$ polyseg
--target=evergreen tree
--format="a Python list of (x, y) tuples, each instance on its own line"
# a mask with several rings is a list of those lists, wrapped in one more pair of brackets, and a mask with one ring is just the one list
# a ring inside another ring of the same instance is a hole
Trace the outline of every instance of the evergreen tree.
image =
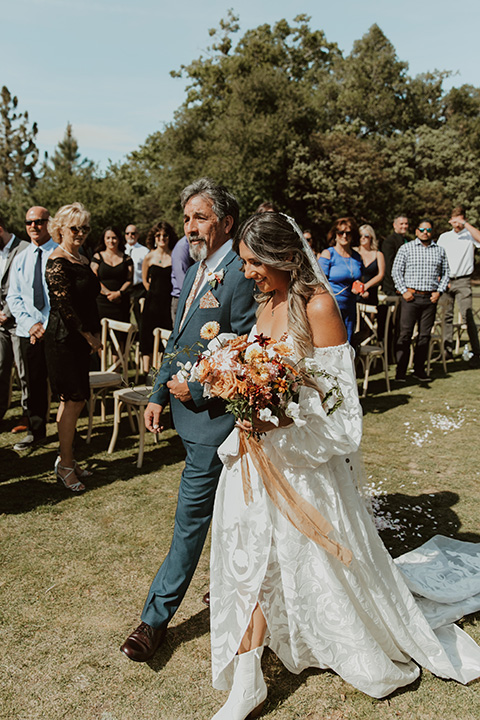
[(18, 100), (16, 96), (12, 96), (7, 87), (3, 86), (0, 93), (0, 196), (9, 201), (12, 197), (14, 190), (18, 192), (27, 191), (34, 185), (36, 179), (35, 166), (38, 160), (38, 150), (34, 140), (37, 134), (37, 124), (29, 125), (28, 112), (19, 112), (18, 107)]

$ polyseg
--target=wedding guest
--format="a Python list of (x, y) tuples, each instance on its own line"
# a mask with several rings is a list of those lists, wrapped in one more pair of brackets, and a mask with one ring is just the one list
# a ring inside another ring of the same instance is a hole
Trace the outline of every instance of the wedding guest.
[(359, 229), (359, 245), (355, 249), (361, 257), (364, 265), (364, 272), (360, 280), (364, 283), (364, 289), (360, 296), (365, 302), (371, 305), (378, 305), (378, 285), (382, 282), (385, 271), (385, 260), (382, 252), (378, 251), (378, 243), (374, 229), (369, 225), (362, 225)]
[(164, 328), (168, 330), (172, 330), (171, 309), (171, 300), (172, 284), (171, 280), (172, 268), (172, 251), (178, 240), (177, 236), (172, 226), (166, 222), (158, 222), (150, 230), (147, 237), (147, 247), (150, 251), (143, 261), (142, 272), (143, 283), (146, 290), (146, 296), (140, 333), (140, 349), (143, 359), (143, 372), (148, 375), (151, 365), (154, 341), (153, 332), (156, 327)]
[(140, 299), (146, 296), (145, 290), (142, 278), (142, 268), (143, 262), (150, 250), (139, 242), (140, 235), (137, 228), (134, 224), (128, 224), (125, 229), (125, 254), (132, 259), (133, 265), (133, 272), (132, 285), (130, 289), (130, 298), (134, 316), (137, 327), (140, 333), (142, 320), (140, 306)]
[(45, 333), (45, 351), (52, 390), (60, 399), (57, 415), (57, 423), (59, 443), (59, 453), (55, 466), (56, 478), (71, 492), (80, 492), (86, 489), (82, 480), (93, 473), (81, 468), (74, 458), (73, 445), (76, 426), (82, 408), (90, 396), (89, 375), (90, 354), (101, 349), (99, 320), (96, 299), (100, 291), (100, 283), (80, 250), (90, 230), (90, 215), (83, 205), (77, 202), (61, 207), (49, 223), (47, 228), (58, 246), (50, 256), (46, 266), (46, 277), (51, 305), (49, 321)]
[(172, 291), (171, 308), (172, 326), (174, 325), (181, 291), (186, 273), (194, 261), (190, 254), (190, 246), (187, 237), (184, 235), (175, 245), (172, 251), (171, 257), (172, 263), (172, 271), (171, 275)]
[(433, 242), (433, 226), (431, 220), (424, 218), (419, 221), (416, 230), (416, 240), (403, 245), (398, 251), (392, 269), (392, 276), (398, 293), (402, 296), (398, 338), (397, 343), (397, 359), (396, 380), (402, 383), (406, 381), (406, 374), (410, 356), (410, 346), (415, 326), (418, 322), (418, 334), (415, 345), (413, 377), (422, 382), (427, 382), (431, 379), (425, 371), (431, 332), (435, 320), (437, 304), (441, 294), (447, 289), (449, 278), (449, 268), (445, 250)]
[(49, 217), (48, 209), (40, 206), (33, 206), (26, 213), (26, 229), (31, 241), (30, 245), (14, 259), (10, 272), (10, 285), (7, 295), (7, 304), (18, 325), (16, 330), (26, 362), (28, 398), (27, 400), (29, 428), (26, 435), (14, 445), (14, 449), (21, 451), (29, 449), (44, 441), (46, 433), (48, 402), (48, 377), (45, 353), (44, 335), (49, 316), (50, 306), (45, 277), (45, 269), (48, 258), (57, 246), (54, 240), (50, 237), (47, 226)]
[(28, 429), (27, 419), (28, 413), (27, 399), (28, 395), (26, 364), (22, 345), (16, 333), (16, 327), (15, 320), (7, 303), (6, 298), (8, 293), (10, 281), (10, 272), (14, 258), (27, 248), (29, 244), (8, 231), (6, 222), (0, 215), (0, 421), (8, 409), (12, 368), (14, 361), (19, 380), (21, 391), (21, 405), (23, 412), (23, 417), (11, 432), (19, 432), (21, 425), (23, 431)]
[(100, 318), (108, 318), (124, 322), (130, 322), (130, 300), (129, 293), (133, 279), (133, 261), (124, 251), (125, 246), (120, 231), (113, 227), (107, 227), (103, 232), (101, 242), (91, 261), (91, 268), (100, 281), (101, 291), (97, 299), (97, 304)]
[[(438, 675), (465, 683), (480, 675), (480, 648), (458, 628), (443, 628), (437, 637), (377, 533), (374, 522), (357, 488), (364, 479), (359, 449), (362, 431), (362, 410), (358, 399), (353, 350), (346, 341), (345, 327), (324, 279), (295, 222), (279, 214), (267, 213), (249, 218), (237, 233), (234, 246), (242, 260), (245, 277), (257, 283), (259, 308), (250, 340), (266, 337), (281, 341), (296, 363), (307, 357), (308, 368), (317, 375), (301, 385), (292, 418), (280, 413), (277, 425), (254, 415), (253, 422), (241, 420), (218, 450), (224, 464), (215, 499), (211, 548), (211, 640), (213, 687), (230, 691), (229, 698), (212, 720), (242, 720), (259, 716), (268, 693), (260, 662), (265, 644), (269, 646), (290, 672), (298, 674), (308, 667), (331, 669), (356, 688), (374, 697), (382, 697), (412, 682), (421, 675), (418, 663)], [(449, 605), (440, 622), (445, 623), (480, 605), (470, 604), (479, 590), (480, 582), (472, 582), (472, 569), (479, 558), (468, 544), (443, 538), (446, 549), (443, 564), (437, 552), (430, 575), (419, 560), (412, 572), (417, 593), (430, 596), (440, 589), (453, 600), (465, 600), (454, 609)], [(468, 585), (468, 598), (457, 589), (462, 578)], [(456, 571), (448, 576), (447, 568), (453, 552)], [(434, 612), (431, 624), (439, 621), (439, 612)], [(252, 436), (252, 429), (261, 434), (258, 440)]]
[(407, 216), (400, 213), (393, 219), (393, 232), (385, 238), (381, 247), (385, 260), (385, 272), (382, 284), (382, 289), (386, 296), (396, 299), (398, 296), (392, 276), (392, 269), (395, 257), (400, 247), (410, 240), (407, 235), (409, 227), (409, 220)]
[(359, 233), (357, 224), (353, 217), (343, 217), (336, 220), (328, 232), (327, 241), (330, 247), (321, 252), (318, 262), (329, 282), (338, 304), (346, 327), (348, 340), (351, 341), (355, 329), (356, 319), (356, 304), (358, 295), (362, 290), (359, 284), (364, 271), (364, 266), (360, 255), (352, 247), (358, 243)]

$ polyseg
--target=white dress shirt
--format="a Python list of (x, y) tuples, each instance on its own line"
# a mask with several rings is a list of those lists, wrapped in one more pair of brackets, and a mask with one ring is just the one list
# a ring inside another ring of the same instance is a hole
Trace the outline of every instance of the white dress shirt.
[(125, 250), (126, 255), (132, 258), (134, 268), (133, 281), (133, 285), (137, 285), (142, 283), (142, 269), (143, 261), (150, 251), (144, 246), (137, 242), (133, 244), (126, 243)]
[(438, 239), (437, 244), (445, 249), (447, 256), (450, 269), (450, 279), (471, 275), (474, 269), (474, 251), (475, 247), (480, 248), (480, 244), (476, 241), (468, 230), (465, 228), (458, 233), (453, 229), (440, 235)]
[(206, 270), (202, 282), (197, 290), (196, 296), (200, 292), (207, 282), (208, 273), (211, 272), (222, 269), (220, 266), (223, 260), (227, 254), (232, 248), (233, 241), (229, 238), (221, 247), (205, 260)]
[[(9, 290), (7, 296), (7, 303), (12, 314), (15, 318), (17, 325), (16, 334), (21, 337), (29, 337), (31, 327), (37, 323), (41, 323), (45, 328), (48, 321), (50, 306), (49, 295), (45, 277), (45, 268), (49, 256), (59, 245), (51, 238), (41, 246), (31, 243), (25, 250), (15, 257), (11, 266)], [(33, 288), (35, 267), (37, 259), (36, 251), (39, 246), (42, 251), (42, 273), (45, 304), (41, 311), (34, 306), (34, 295)]]

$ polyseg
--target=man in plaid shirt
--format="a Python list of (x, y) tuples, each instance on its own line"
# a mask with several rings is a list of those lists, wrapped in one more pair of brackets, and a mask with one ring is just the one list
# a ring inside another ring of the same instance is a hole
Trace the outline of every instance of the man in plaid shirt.
[(432, 241), (433, 225), (429, 219), (424, 218), (418, 223), (415, 240), (400, 247), (394, 261), (392, 272), (392, 276), (396, 289), (401, 295), (400, 329), (396, 347), (397, 359), (396, 379), (400, 382), (405, 382), (410, 350), (410, 344), (415, 324), (418, 323), (418, 333), (414, 356), (414, 378), (426, 383), (431, 378), (425, 373), (425, 368), (431, 332), (435, 319), (437, 302), (441, 294), (446, 291), (449, 280), (449, 268), (445, 250)]

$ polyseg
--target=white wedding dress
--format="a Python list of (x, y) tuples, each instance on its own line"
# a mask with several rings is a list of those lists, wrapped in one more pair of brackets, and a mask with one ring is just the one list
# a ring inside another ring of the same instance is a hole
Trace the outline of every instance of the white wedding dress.
[[(271, 501), (252, 462), (248, 459), (253, 497), (249, 505), (245, 505), (236, 428), (218, 450), (225, 465), (216, 494), (212, 530), (210, 607), (213, 685), (216, 689), (229, 690), (233, 681), (234, 658), (258, 601), (268, 624), (266, 643), (293, 674), (310, 667), (330, 668), (355, 687), (374, 697), (382, 697), (418, 678), (421, 665), (437, 675), (466, 683), (480, 675), (480, 647), (455, 625), (442, 626), (480, 608), (480, 546), (436, 537), (422, 548), (392, 561), (382, 542), (356, 485), (363, 468), (359, 451), (362, 429), (362, 413), (358, 398), (351, 347), (347, 344), (314, 350), (314, 359), (320, 368), (336, 376), (344, 396), (344, 403), (328, 417), (316, 391), (302, 386), (300, 393), (300, 417), (307, 421), (304, 427), (290, 426), (269, 431), (260, 441), (267, 456), (286, 478), (291, 486), (329, 521), (334, 529), (331, 537), (354, 554), (349, 567), (298, 531)], [(426, 598), (421, 603), (411, 591)]]

